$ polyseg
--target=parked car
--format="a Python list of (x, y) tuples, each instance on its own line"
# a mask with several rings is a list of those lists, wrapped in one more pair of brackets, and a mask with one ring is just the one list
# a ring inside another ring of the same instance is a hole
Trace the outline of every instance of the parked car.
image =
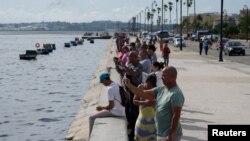
[(174, 37), (169, 37), (168, 40), (168, 42), (174, 43)]
[(245, 56), (245, 47), (241, 42), (237, 41), (229, 41), (225, 44), (224, 49), (224, 51), (225, 55), (229, 55), (230, 56), (234, 54), (241, 55)]
[[(224, 48), (225, 44), (230, 40), (228, 38), (223, 38), (222, 41), (222, 45)], [(220, 38), (216, 43), (216, 49), (219, 50), (220, 46), (220, 40), (221, 42)]]
[(167, 43), (170, 36), (168, 31), (161, 31), (157, 33), (157, 35), (160, 40), (161, 37), (164, 42), (167, 41)]
[(182, 40), (182, 47), (186, 47), (186, 44), (184, 38), (175, 38), (174, 41), (174, 47), (180, 47), (181, 43)]

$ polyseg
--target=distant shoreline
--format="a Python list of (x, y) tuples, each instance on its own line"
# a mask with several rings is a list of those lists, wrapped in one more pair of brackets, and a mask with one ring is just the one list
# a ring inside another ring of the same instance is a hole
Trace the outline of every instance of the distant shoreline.
[(86, 32), (91, 32), (96, 33), (96, 32), (100, 33), (102, 31), (0, 31), (0, 35), (16, 35), (31, 34), (67, 34), (71, 35), (72, 34), (77, 34), (82, 35)]

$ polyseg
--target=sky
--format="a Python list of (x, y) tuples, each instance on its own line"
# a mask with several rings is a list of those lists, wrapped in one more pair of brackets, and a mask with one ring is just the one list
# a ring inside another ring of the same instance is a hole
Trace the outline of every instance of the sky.
[[(0, 0), (0, 23), (14, 23), (39, 22), (43, 21), (48, 22), (54, 21), (75, 22), (79, 23), (82, 22), (89, 22), (103, 20), (107, 20), (127, 22), (134, 16), (139, 15), (141, 10), (142, 23), (144, 20), (144, 14), (143, 10), (147, 7), (151, 8), (153, 0)], [(196, 0), (196, 13), (220, 12), (220, 4), (221, 0)], [(224, 8), (227, 13), (239, 13), (240, 9), (243, 9), (244, 5), (247, 5), (250, 9), (250, 0), (224, 0)], [(164, 0), (164, 3), (171, 1), (175, 4), (172, 11), (172, 20), (175, 21), (176, 17), (175, 10), (176, 12), (175, 0)], [(186, 15), (186, 8), (184, 5), (183, 10), (183, 15)], [(163, 0), (155, 0), (160, 6), (162, 1)], [(189, 13), (192, 14), (194, 10), (193, 5)], [(184, 2), (187, 0), (181, 0)]]

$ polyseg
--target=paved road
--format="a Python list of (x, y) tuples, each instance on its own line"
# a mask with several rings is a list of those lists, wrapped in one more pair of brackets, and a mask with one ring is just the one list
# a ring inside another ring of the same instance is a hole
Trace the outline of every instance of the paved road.
[[(244, 56), (236, 56), (238, 55), (230, 56), (225, 56), (223, 52), (223, 61), (224, 59), (236, 62), (241, 63), (248, 65), (250, 65), (250, 48), (246, 48), (246, 55)], [(186, 40), (187, 47), (184, 47), (183, 50), (187, 50), (192, 51), (199, 53), (199, 44), (198, 42), (194, 42), (189, 40)], [(213, 46), (212, 49), (209, 49), (208, 54), (212, 56), (217, 57), (219, 61), (219, 50), (216, 50)], [(203, 56), (204, 54), (204, 49), (203, 51)], [(242, 43), (246, 44), (243, 42), (242, 42)], [(171, 46), (171, 43), (170, 44)]]

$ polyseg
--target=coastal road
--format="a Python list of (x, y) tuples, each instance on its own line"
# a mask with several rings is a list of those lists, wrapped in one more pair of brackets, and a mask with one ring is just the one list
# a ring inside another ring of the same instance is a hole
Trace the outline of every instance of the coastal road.
[[(246, 55), (244, 56), (238, 56), (236, 55), (232, 56), (228, 56), (224, 55), (224, 51), (223, 54), (223, 59), (232, 61), (245, 64), (248, 65), (250, 65), (250, 48), (246, 48), (245, 51), (246, 51)], [(187, 46), (182, 48), (184, 49), (182, 50), (194, 51), (192, 52), (197, 52), (198, 55), (199, 51), (199, 43), (197, 42), (192, 41), (188, 40), (185, 40)], [(219, 61), (219, 50), (216, 50), (214, 46), (212, 48), (208, 50), (208, 55), (210, 55), (218, 58)], [(203, 50), (203, 54), (201, 55), (205, 55), (204, 52), (204, 48)], [(172, 42), (171, 44), (170, 42), (170, 46), (173, 46)], [(246, 45), (243, 41), (242, 43), (244, 43)]]

